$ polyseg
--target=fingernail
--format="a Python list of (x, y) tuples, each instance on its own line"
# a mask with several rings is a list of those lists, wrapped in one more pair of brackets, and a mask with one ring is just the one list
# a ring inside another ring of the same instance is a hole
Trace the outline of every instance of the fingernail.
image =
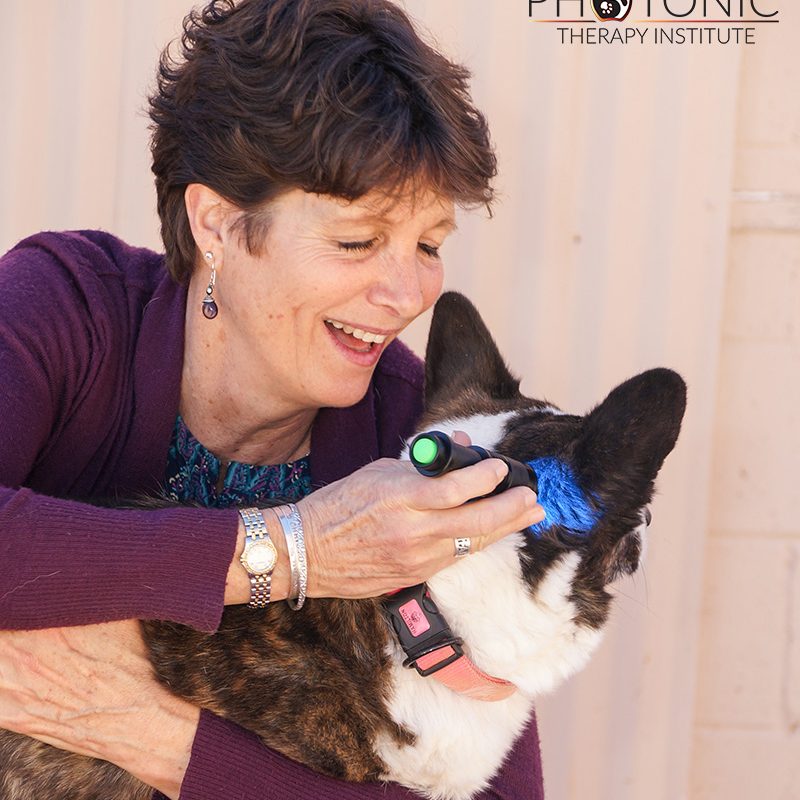
[(532, 520), (531, 524), (536, 524), (542, 521), (546, 518), (546, 513), (543, 507), (539, 505), (535, 505), (533, 509), (533, 513)]

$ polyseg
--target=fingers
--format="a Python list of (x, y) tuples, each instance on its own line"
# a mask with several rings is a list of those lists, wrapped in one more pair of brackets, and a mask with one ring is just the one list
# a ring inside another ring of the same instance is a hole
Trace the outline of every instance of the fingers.
[(499, 495), (476, 500), (459, 507), (433, 512), (426, 530), (415, 537), (410, 537), (409, 546), (404, 552), (404, 566), (413, 568), (416, 579), (403, 585), (427, 580), (437, 572), (454, 563), (458, 557), (454, 539), (466, 537), (470, 539), (469, 555), (478, 553), (508, 535), (522, 530), (545, 519), (545, 511), (536, 501), (536, 496), (529, 488), (516, 487)]
[(544, 509), (538, 504), (536, 496), (531, 490), (524, 487), (516, 487), (499, 495), (474, 501), (463, 506), (446, 512), (446, 529), (440, 534), (449, 541), (447, 546), (451, 551), (451, 556), (456, 557), (451, 543), (454, 537), (469, 537), (471, 541), (470, 553), (476, 553), (504, 537), (542, 521), (545, 517)]
[(465, 446), (468, 446), (472, 444), (471, 439), (467, 433), (463, 431), (459, 430), (454, 430), (451, 436), (451, 439), (458, 444)]
[(471, 500), (491, 493), (507, 473), (507, 466), (498, 459), (487, 459), (476, 464), (449, 472), (434, 478), (421, 476), (414, 489), (414, 502), (419, 509), (445, 509), (458, 507)]
[[(447, 509), (446, 537), (451, 540), (457, 536), (468, 536), (473, 540), (470, 552), (477, 552), (513, 532), (521, 530), (542, 521), (545, 517), (544, 509), (538, 504), (536, 493), (525, 487), (516, 487), (493, 497), (487, 497), (507, 474), (507, 465), (499, 459), (487, 459), (469, 467), (453, 471), (427, 481), (420, 490), (425, 497), (423, 504), (431, 508)], [(454, 431), (453, 440), (469, 445), (469, 437), (461, 431)], [(464, 533), (452, 533), (462, 525)]]

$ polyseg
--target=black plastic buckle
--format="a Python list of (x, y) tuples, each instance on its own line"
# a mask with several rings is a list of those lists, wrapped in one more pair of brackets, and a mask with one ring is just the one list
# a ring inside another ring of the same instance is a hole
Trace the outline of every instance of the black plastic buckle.
[[(446, 621), (431, 597), (426, 583), (422, 583), (401, 590), (385, 598), (383, 603), (399, 642), (407, 657), (402, 666), (409, 668), (414, 667), (422, 677), (427, 677), (453, 662), (463, 655), (462, 644), (463, 640), (453, 635)], [(418, 666), (417, 661), (421, 657), (449, 645), (454, 650), (452, 655), (427, 669)]]

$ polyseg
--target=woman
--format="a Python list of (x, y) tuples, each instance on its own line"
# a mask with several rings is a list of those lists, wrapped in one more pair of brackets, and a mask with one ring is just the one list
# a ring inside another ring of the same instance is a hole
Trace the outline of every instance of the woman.
[[(278, 512), (255, 510), (277, 553), (274, 562), (259, 565), (242, 555), (254, 522), (227, 505), (257, 505), (277, 493), (298, 500), (280, 513), (302, 526), (307, 554), (307, 596), (363, 598), (422, 581), (454, 559), (453, 531), (472, 530), (475, 549), (542, 519), (534, 494), (522, 488), (464, 506), (496, 486), (503, 466), (492, 460), (430, 482), (395, 460), (421, 409), (421, 365), (395, 338), (435, 300), (442, 286), (441, 245), (454, 227), (454, 205), (489, 204), (495, 164), (484, 120), (470, 103), (465, 72), (420, 41), (404, 14), (387, 0), (247, 0), (215, 3), (186, 18), (181, 59), (162, 58), (157, 91), (151, 99), (153, 163), (166, 256), (132, 248), (106, 233), (40, 234), (22, 242), (0, 261), (0, 368), (6, 383), (0, 405), (0, 544), (3, 554), (0, 596), (0, 652), (0, 726), (113, 762), (172, 798), (411, 797), (401, 787), (356, 786), (322, 778), (270, 751), (245, 731), (172, 696), (152, 680), (132, 618), (161, 618), (214, 631), (225, 603), (274, 603), (303, 593)], [(534, 722), (485, 798), (542, 796)], [(116, 498), (160, 488), (180, 500), (196, 500), (218, 508), (130, 511), (86, 506), (75, 498)]]

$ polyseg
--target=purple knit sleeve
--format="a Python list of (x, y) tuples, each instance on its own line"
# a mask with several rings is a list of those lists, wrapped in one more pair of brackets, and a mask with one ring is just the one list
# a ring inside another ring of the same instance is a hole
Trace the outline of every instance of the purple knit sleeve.
[[(190, 761), (182, 786), (180, 800), (217, 800), (224, 797), (230, 800), (417, 800), (419, 795), (396, 784), (353, 784), (318, 775), (306, 767), (288, 759), (265, 747), (255, 735), (208, 712), (202, 711)], [(490, 787), (476, 796), (473, 800), (544, 800), (540, 767), (539, 744), (534, 718), (516, 743), (508, 759)]]
[[(84, 624), (128, 618), (168, 619), (208, 631), (216, 629), (221, 618), (226, 574), (235, 546), (238, 523), (235, 510), (218, 511), (178, 508), (153, 511), (128, 511), (98, 507), (48, 496), (76, 485), (75, 494), (108, 471), (108, 451), (96, 447), (113, 428), (92, 398), (103, 391), (111, 398), (118, 389), (97, 377), (102, 345), (111, 350), (118, 344), (109, 308), (120, 307), (112, 281), (107, 286), (93, 273), (79, 284), (76, 266), (71, 274), (60, 260), (38, 246), (19, 247), (0, 261), (0, 628), (25, 629)], [(37, 491), (19, 487), (32, 486), (30, 475), (39, 475)], [(54, 443), (61, 443), (58, 457), (53, 456)], [(47, 475), (42, 464), (56, 462)], [(82, 475), (88, 475), (84, 484), (75, 481)]]
[(0, 489), (0, 629), (28, 629), (85, 624), (122, 619), (167, 619), (207, 631), (216, 630), (222, 614), (225, 580), (236, 542), (237, 519), (235, 510), (214, 511), (205, 509), (175, 508), (156, 511), (134, 511), (102, 508), (46, 497), (25, 489)]

